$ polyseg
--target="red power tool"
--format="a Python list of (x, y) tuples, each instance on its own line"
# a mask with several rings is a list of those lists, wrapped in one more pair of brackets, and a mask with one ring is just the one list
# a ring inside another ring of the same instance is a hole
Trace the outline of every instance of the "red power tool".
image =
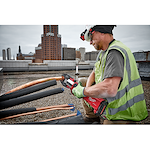
[[(94, 109), (94, 113), (99, 116), (100, 115), (102, 115), (108, 103), (107, 103), (105, 99), (100, 98), (84, 97), (82, 98)], [(63, 87), (64, 86), (70, 89), (71, 89), (71, 92), (72, 92), (72, 89), (78, 85), (78, 84), (75, 79), (70, 76), (71, 75), (65, 74), (63, 74), (62, 77), (64, 79), (59, 81), (62, 83)]]

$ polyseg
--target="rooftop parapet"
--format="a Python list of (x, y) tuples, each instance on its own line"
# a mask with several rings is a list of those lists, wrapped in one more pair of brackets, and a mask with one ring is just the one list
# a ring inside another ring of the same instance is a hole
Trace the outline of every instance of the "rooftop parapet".
[(134, 52), (133, 54), (135, 58), (136, 62), (150, 62), (150, 51), (144, 51), (142, 52)]

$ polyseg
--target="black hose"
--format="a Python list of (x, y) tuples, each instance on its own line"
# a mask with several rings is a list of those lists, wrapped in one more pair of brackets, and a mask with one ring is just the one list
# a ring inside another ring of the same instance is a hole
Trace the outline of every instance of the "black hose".
[(20, 104), (24, 103), (38, 99), (52, 95), (60, 93), (61, 93), (65, 90), (62, 88), (57, 88), (55, 89), (49, 90), (37, 93), (24, 96), (12, 99), (8, 99), (10, 100), (0, 102), (0, 109), (4, 109), (10, 107)]
[(36, 108), (34, 107), (30, 107), (32, 108), (22, 108), (18, 109), (8, 110), (0, 111), (0, 119), (6, 117), (19, 114), (24, 113), (36, 111)]
[(2, 95), (1, 97), (0, 95), (0, 101), (2, 101), (18, 97), (32, 93), (38, 91), (42, 89), (44, 89), (50, 86), (56, 85), (57, 84), (56, 80), (52, 80), (42, 83), (34, 85), (30, 87), (25, 88), (11, 93)]
[(36, 124), (50, 124), (48, 125), (53, 124), (63, 124), (61, 125), (68, 124), (85, 124), (87, 123), (83, 120), (83, 116), (81, 115), (77, 115), (79, 116), (73, 116), (61, 119), (57, 120), (50, 121), (44, 122), (34, 122), (20, 123), (14, 123), (17, 124), (29, 124), (27, 125)]

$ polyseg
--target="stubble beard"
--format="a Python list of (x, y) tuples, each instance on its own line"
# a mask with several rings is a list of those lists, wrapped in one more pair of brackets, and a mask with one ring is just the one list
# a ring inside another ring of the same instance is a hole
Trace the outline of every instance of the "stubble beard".
[(97, 44), (93, 46), (95, 47), (94, 48), (97, 50), (102, 50), (102, 46)]

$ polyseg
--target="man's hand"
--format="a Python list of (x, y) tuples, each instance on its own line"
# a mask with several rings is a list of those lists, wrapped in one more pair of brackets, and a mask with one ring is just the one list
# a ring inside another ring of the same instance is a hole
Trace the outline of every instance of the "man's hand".
[(72, 93), (78, 98), (80, 98), (85, 97), (84, 92), (84, 88), (86, 88), (82, 86), (80, 81), (77, 86), (74, 88), (73, 87)]

